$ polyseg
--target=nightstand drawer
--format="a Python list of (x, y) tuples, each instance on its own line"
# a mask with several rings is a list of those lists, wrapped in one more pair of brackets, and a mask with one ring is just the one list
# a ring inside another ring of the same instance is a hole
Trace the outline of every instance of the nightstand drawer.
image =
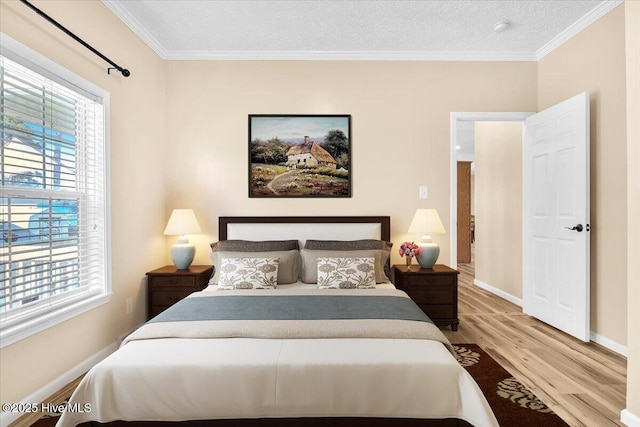
[(420, 307), (432, 320), (436, 321), (439, 319), (449, 319), (456, 318), (457, 314), (455, 308), (451, 305), (420, 305)]
[(412, 286), (407, 289), (407, 292), (417, 305), (426, 304), (453, 304), (455, 300), (455, 295), (453, 287), (436, 287)]
[(152, 305), (165, 305), (169, 306), (174, 304), (187, 296), (193, 292), (190, 291), (154, 291), (152, 298)]
[(407, 283), (409, 287), (414, 286), (437, 285), (451, 285), (455, 284), (456, 280), (456, 276), (448, 275), (435, 275), (431, 276), (425, 275), (408, 275), (407, 279)]
[(195, 276), (157, 276), (152, 278), (150, 282), (151, 286), (166, 287), (195, 287)]

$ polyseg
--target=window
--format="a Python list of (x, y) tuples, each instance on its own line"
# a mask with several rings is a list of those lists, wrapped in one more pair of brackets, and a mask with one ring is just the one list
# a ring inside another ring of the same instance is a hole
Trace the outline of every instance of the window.
[(0, 346), (5, 346), (108, 301), (110, 295), (109, 266), (109, 234), (107, 215), (106, 119), (108, 110), (108, 94), (2, 34), (2, 51), (0, 57), (0, 132), (3, 138), (0, 153)]

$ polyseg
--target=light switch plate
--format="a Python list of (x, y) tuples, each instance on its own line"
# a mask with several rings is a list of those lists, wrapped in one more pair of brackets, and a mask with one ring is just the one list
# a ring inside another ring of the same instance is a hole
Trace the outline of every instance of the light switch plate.
[(420, 186), (419, 189), (419, 199), (427, 199), (428, 197), (428, 186)]

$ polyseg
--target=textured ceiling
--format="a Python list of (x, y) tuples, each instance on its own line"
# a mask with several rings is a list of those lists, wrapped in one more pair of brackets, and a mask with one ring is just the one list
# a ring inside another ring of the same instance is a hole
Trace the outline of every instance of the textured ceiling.
[[(556, 39), (576, 27), (618, 4), (620, 0), (494, 0), (416, 1), (393, 0), (254, 0), (102, 0), (105, 4), (162, 57), (167, 59), (276, 57), (310, 59), (342, 59), (351, 57), (355, 59), (437, 59), (439, 54), (444, 59), (508, 59), (535, 60), (542, 50)], [(511, 20), (511, 26), (502, 33), (495, 33), (493, 25), (504, 20)]]

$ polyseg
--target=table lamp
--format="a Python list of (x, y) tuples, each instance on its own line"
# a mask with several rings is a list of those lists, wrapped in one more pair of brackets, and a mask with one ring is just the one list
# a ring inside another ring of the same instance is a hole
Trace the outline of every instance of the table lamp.
[(201, 230), (194, 213), (192, 209), (174, 209), (164, 231), (164, 235), (175, 235), (180, 236), (175, 244), (171, 247), (171, 254), (172, 260), (178, 270), (188, 269), (194, 259), (195, 251), (195, 246), (189, 242), (185, 235), (188, 234), (199, 234)]
[(417, 209), (408, 231), (410, 233), (419, 233), (423, 235), (421, 241), (417, 243), (420, 249), (420, 253), (415, 257), (422, 268), (432, 268), (438, 258), (440, 250), (439, 245), (432, 240), (428, 233), (447, 233), (436, 209)]

